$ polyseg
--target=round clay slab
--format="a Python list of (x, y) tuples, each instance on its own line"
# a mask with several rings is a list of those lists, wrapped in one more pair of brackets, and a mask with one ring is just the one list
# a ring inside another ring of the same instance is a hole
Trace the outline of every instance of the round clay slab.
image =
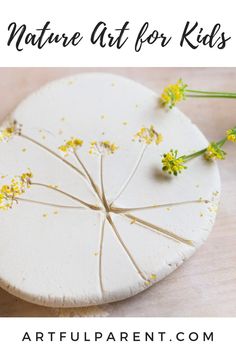
[[(10, 178), (31, 169), (34, 183), (41, 183), (51, 188), (34, 185), (24, 193), (24, 198), (50, 204), (70, 206), (75, 208), (66, 208), (22, 201), (14, 204), (12, 209), (0, 212), (0, 285), (9, 292), (28, 301), (47, 306), (67, 307), (100, 304), (123, 299), (135, 295), (165, 277), (183, 263), (206, 239), (214, 222), (220, 187), (220, 181), (216, 163), (208, 163), (201, 157), (188, 162), (188, 169), (177, 177), (162, 173), (161, 156), (172, 148), (178, 149), (180, 155), (190, 153), (206, 146), (207, 141), (197, 127), (182, 113), (176, 109), (169, 111), (158, 106), (158, 95), (138, 83), (117, 76), (99, 73), (78, 75), (50, 83), (24, 100), (12, 114), (10, 118), (22, 125), (22, 133), (62, 156), (57, 148), (72, 137), (78, 137), (85, 143), (77, 152), (97, 188), (101, 191), (101, 157), (88, 152), (91, 141), (110, 141), (118, 145), (118, 150), (113, 154), (103, 157), (102, 175), (107, 204), (113, 203), (113, 208), (123, 208), (121, 212), (107, 212), (75, 156), (71, 154), (65, 159), (79, 169), (83, 175), (41, 146), (20, 136), (14, 136), (9, 142), (0, 144), (0, 164), (3, 184)], [(141, 128), (151, 125), (163, 135), (164, 141), (159, 145), (152, 144), (147, 146), (132, 139)], [(61, 190), (95, 206), (94, 211), (56, 190)]]

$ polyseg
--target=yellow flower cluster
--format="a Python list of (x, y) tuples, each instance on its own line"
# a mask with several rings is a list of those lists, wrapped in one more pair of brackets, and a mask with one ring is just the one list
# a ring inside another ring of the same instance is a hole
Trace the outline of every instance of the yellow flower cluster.
[(161, 96), (161, 101), (164, 105), (169, 107), (170, 109), (174, 107), (176, 104), (177, 103), (185, 99), (185, 91), (187, 87), (187, 85), (183, 83), (184, 82), (180, 79), (179, 79), (176, 84), (171, 84), (164, 88), (163, 92)]
[(153, 125), (151, 125), (150, 128), (143, 127), (135, 134), (134, 139), (139, 141), (148, 145), (152, 144), (153, 142), (158, 145), (159, 144), (163, 141), (163, 138), (161, 134), (156, 131)]
[(12, 121), (14, 122), (10, 122), (8, 126), (0, 131), (0, 142), (7, 142), (11, 139), (14, 134), (19, 133), (18, 126), (16, 121)]
[(110, 141), (102, 141), (98, 142), (96, 141), (92, 141), (90, 144), (89, 154), (100, 154), (107, 153), (108, 155), (113, 154), (117, 151), (118, 147), (115, 143), (111, 143)]
[(184, 169), (188, 168), (184, 165), (185, 161), (183, 157), (177, 157), (178, 153), (178, 151), (176, 150), (172, 150), (172, 148), (169, 152), (163, 155), (162, 163), (163, 167), (162, 166), (163, 171), (170, 173), (168, 174), (173, 174), (176, 176), (179, 174), (177, 173), (181, 173), (183, 169)]
[(0, 189), (0, 210), (6, 210), (12, 207), (13, 201), (18, 199), (16, 198), (18, 197), (24, 193), (25, 193), (26, 189), (30, 187), (31, 183), (31, 180), (33, 176), (31, 172), (32, 171), (29, 171), (24, 173), (19, 176), (15, 176), (11, 181), (10, 184), (3, 185)]
[(218, 159), (223, 160), (225, 158), (226, 152), (222, 149), (221, 148), (217, 143), (213, 142), (207, 147), (205, 154), (204, 155), (204, 156), (206, 160), (213, 160)]
[(232, 142), (236, 142), (236, 126), (235, 128), (227, 130), (226, 134), (227, 140), (231, 141)]
[(97, 141), (93, 141), (90, 143), (89, 154), (94, 154), (98, 153)]
[(70, 140), (66, 141), (64, 145), (61, 145), (58, 149), (66, 155), (64, 156), (68, 156), (69, 153), (74, 152), (80, 147), (82, 147), (83, 143), (83, 139), (82, 141), (81, 139), (72, 137)]

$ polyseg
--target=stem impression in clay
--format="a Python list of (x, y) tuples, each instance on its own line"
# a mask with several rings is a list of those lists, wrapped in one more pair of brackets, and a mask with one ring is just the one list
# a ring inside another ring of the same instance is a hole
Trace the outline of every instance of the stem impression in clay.
[[(138, 140), (143, 146), (139, 157), (128, 178), (122, 185), (113, 201), (109, 203), (106, 194), (104, 180), (105, 159), (108, 158), (118, 150), (118, 146), (110, 141), (93, 141), (90, 143), (89, 154), (99, 157), (100, 188), (95, 182), (90, 172), (83, 162), (79, 153), (79, 149), (83, 147), (83, 140), (76, 138), (71, 138), (58, 148), (64, 155), (64, 158), (43, 144), (28, 136), (22, 133), (22, 127), (15, 122), (12, 122), (0, 132), (0, 141), (8, 142), (15, 135), (20, 137), (34, 144), (76, 171), (85, 183), (89, 185), (99, 204), (92, 204), (53, 185), (49, 185), (38, 181), (34, 181), (33, 173), (29, 170), (19, 175), (14, 176), (8, 184), (3, 185), (0, 189), (0, 210), (10, 210), (16, 204), (29, 203), (59, 208), (83, 210), (91, 211), (100, 213), (101, 217), (99, 244), (99, 259), (98, 263), (99, 283), (102, 296), (105, 291), (103, 283), (102, 266), (103, 244), (105, 227), (110, 227), (117, 241), (123, 249), (135, 270), (140, 278), (146, 285), (150, 283), (149, 277), (140, 268), (137, 262), (129, 249), (123, 240), (114, 220), (112, 215), (118, 214), (122, 217), (131, 221), (131, 224), (135, 224), (139, 227), (144, 227), (158, 234), (159, 236), (166, 237), (176, 242), (185, 244), (192, 247), (194, 246), (192, 241), (184, 238), (167, 229), (158, 226), (142, 218), (135, 216), (132, 212), (148, 209), (155, 209), (194, 203), (208, 203), (208, 200), (195, 200), (167, 203), (166, 204), (141, 206), (122, 208), (113, 204), (125, 191), (140, 167), (145, 153), (149, 145), (153, 144), (158, 145), (162, 142), (162, 135), (156, 131), (153, 125), (148, 128), (142, 127), (135, 135), (133, 140)], [(23, 196), (29, 188), (49, 189), (67, 198), (79, 205), (71, 205), (52, 203), (40, 200), (28, 199)], [(80, 167), (80, 169), (66, 159), (69, 154), (73, 155)], [(197, 152), (191, 155), (184, 155), (184, 162), (201, 154)], [(227, 141), (227, 137), (216, 144), (220, 148)], [(204, 148), (201, 153), (206, 153), (208, 148)], [(233, 129), (231, 134), (236, 134)]]

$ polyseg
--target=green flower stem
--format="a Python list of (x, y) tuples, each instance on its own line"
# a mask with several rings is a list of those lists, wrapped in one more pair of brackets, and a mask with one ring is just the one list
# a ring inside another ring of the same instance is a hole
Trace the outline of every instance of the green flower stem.
[(185, 89), (186, 97), (190, 97), (207, 98), (229, 98), (233, 99), (236, 98), (236, 93), (230, 92), (223, 92), (209, 91), (195, 90)]
[(188, 95), (189, 94), (185, 95), (185, 97), (194, 98), (223, 98), (232, 99), (236, 99), (236, 95), (228, 95), (218, 94), (220, 95), (214, 94), (195, 94), (197, 95), (192, 94)]
[(200, 156), (205, 153), (207, 148), (205, 148), (189, 155), (183, 155), (179, 158), (181, 158), (186, 162), (190, 160), (199, 156)]
[(225, 138), (224, 138), (217, 142), (217, 144), (220, 148), (221, 147), (224, 145), (227, 140), (226, 136)]
[(227, 95), (236, 95), (236, 92), (219, 91), (213, 91), (197, 90), (193, 90), (187, 89), (184, 91), (189, 92), (199, 93), (214, 94), (218, 94), (222, 95), (220, 94)]
[[(190, 161), (192, 159), (202, 155), (207, 151), (207, 147), (205, 148), (200, 150), (196, 152), (189, 155), (183, 155), (179, 158), (181, 158), (185, 161), (184, 162)], [(227, 138), (224, 138), (215, 143), (220, 147), (222, 147), (225, 143), (227, 140)]]

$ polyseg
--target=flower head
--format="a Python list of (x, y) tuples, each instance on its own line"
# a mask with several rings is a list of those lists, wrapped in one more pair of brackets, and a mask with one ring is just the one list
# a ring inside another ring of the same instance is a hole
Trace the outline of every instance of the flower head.
[(20, 175), (20, 179), (23, 185), (24, 184), (26, 187), (27, 185), (27, 189), (29, 187), (31, 183), (31, 179), (33, 178), (33, 175), (31, 171), (29, 169), (29, 171), (24, 173)]
[(187, 84), (184, 84), (182, 80), (180, 79), (179, 79), (176, 84), (171, 84), (169, 85), (165, 88), (164, 89), (161, 96), (161, 101), (164, 105), (169, 107), (170, 109), (174, 107), (176, 104), (177, 103), (185, 99), (185, 91), (187, 87)]
[(185, 161), (183, 157), (178, 157), (178, 151), (176, 150), (172, 150), (172, 148), (169, 152), (163, 155), (162, 163), (163, 167), (163, 171), (170, 173), (168, 174), (174, 174), (176, 177), (179, 173), (183, 172), (181, 171), (185, 169), (188, 168), (184, 165)]
[(226, 134), (227, 140), (234, 142), (236, 142), (236, 126), (235, 128), (227, 130)]
[(21, 130), (21, 125), (20, 127), (16, 121), (13, 121), (9, 123), (8, 126), (7, 126), (1, 130), (0, 131), (0, 142), (7, 142), (16, 134), (20, 134)]
[(11, 208), (12, 204), (12, 202), (8, 202), (10, 201), (6, 198), (5, 198), (4, 194), (0, 191), (0, 210), (6, 210), (10, 208)]
[(111, 143), (110, 141), (102, 141), (98, 142), (96, 141), (92, 141), (90, 144), (89, 154), (103, 154), (105, 153), (109, 155), (113, 154), (117, 151), (118, 147), (115, 143)]
[(12, 207), (14, 201), (16, 201), (18, 197), (24, 193), (30, 186), (33, 175), (31, 171), (28, 171), (24, 173), (11, 179), (10, 183), (8, 184), (3, 185), (0, 189), (0, 210), (6, 210)]
[(204, 155), (204, 156), (206, 160), (213, 160), (218, 159), (223, 160), (225, 158), (226, 152), (222, 149), (221, 148), (217, 143), (213, 142), (207, 147), (205, 154)]
[(143, 127), (135, 134), (134, 139), (134, 140), (138, 140), (138, 141), (146, 144), (149, 145), (153, 143), (157, 144), (157, 145), (161, 143), (163, 140), (163, 138), (161, 134), (156, 131), (153, 125), (151, 125), (150, 128)]
[(71, 153), (75, 152), (78, 148), (82, 147), (83, 143), (83, 139), (82, 141), (81, 139), (72, 137), (70, 140), (66, 141), (64, 145), (61, 145), (58, 149), (66, 155), (64, 156), (68, 156), (69, 153)]

